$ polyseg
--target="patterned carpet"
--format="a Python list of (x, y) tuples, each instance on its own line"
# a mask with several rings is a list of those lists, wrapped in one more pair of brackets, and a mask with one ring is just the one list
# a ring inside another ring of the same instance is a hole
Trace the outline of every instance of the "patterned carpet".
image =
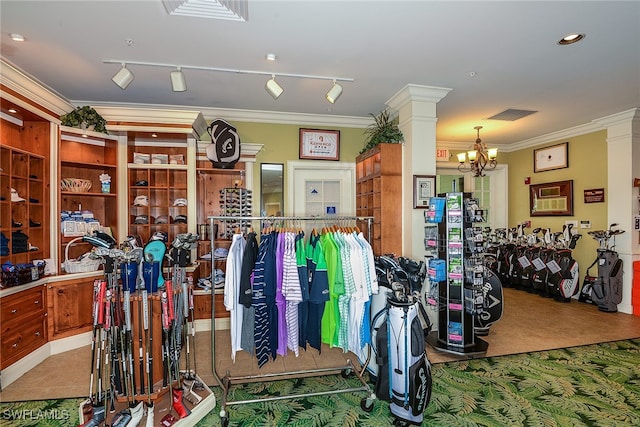
[[(433, 382), (432, 399), (424, 415), (423, 426), (640, 426), (640, 339), (628, 340), (564, 349), (436, 364), (432, 366)], [(359, 407), (365, 393), (343, 393), (331, 395), (229, 406), (229, 426), (376, 426), (393, 425), (394, 418), (390, 413), (386, 402), (376, 401), (371, 412), (367, 413)], [(80, 399), (0, 403), (0, 424), (4, 426), (74, 426), (78, 424), (77, 407)], [(233, 387), (229, 395), (231, 400), (252, 399), (267, 395), (288, 394), (294, 389), (296, 393), (359, 386), (357, 379), (333, 375), (324, 377), (251, 384)], [(220, 425), (219, 406), (199, 422), (199, 426)], [(219, 403), (219, 388), (214, 388)]]

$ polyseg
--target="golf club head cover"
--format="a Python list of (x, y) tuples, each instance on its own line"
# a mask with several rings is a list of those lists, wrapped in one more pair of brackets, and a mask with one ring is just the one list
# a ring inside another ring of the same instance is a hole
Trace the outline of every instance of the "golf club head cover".
[(146, 427), (153, 427), (155, 426), (154, 409), (153, 404), (149, 404), (148, 403), (147, 408)]
[(166, 414), (161, 420), (161, 425), (164, 427), (169, 427), (175, 424), (178, 420), (173, 415), (169, 413), (170, 414)]
[(143, 251), (144, 257), (143, 275), (148, 292), (153, 292), (157, 291), (157, 288), (164, 286), (164, 279), (162, 275), (162, 264), (166, 251), (166, 246), (164, 242), (159, 240), (153, 240), (146, 244)]
[(180, 418), (184, 418), (190, 415), (190, 411), (184, 406), (183, 399), (183, 389), (172, 389), (173, 399), (173, 407), (176, 412)]
[(114, 427), (124, 427), (128, 426), (132, 418), (132, 417), (131, 413), (129, 409), (124, 409), (117, 413), (112, 420), (111, 426)]
[[(146, 290), (150, 293), (154, 293), (157, 291), (160, 284), (160, 280), (161, 276), (160, 271), (160, 263), (156, 262), (143, 262), (143, 278)], [(164, 280), (162, 284), (164, 285)]]
[(131, 292), (136, 292), (136, 280), (138, 272), (138, 264), (134, 262), (128, 262), (121, 265), (121, 280), (124, 287)]
[(96, 427), (102, 424), (105, 420), (105, 406), (93, 406), (93, 413), (92, 418), (80, 427)]
[(144, 414), (144, 406), (143, 402), (139, 402), (137, 405), (130, 408), (131, 417), (131, 421), (129, 423), (127, 427), (137, 427), (139, 424)]

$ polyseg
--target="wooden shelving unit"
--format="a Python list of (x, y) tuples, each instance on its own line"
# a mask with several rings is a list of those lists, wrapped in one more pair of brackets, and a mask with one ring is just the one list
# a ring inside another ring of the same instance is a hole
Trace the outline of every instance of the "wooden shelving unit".
[(401, 255), (402, 247), (402, 195), (401, 191), (402, 169), (402, 144), (383, 144), (377, 146), (360, 155), (356, 159), (356, 216), (373, 216), (372, 236), (366, 235), (367, 231), (366, 223), (362, 222), (359, 226), (371, 243), (375, 255), (392, 254)]
[[(102, 227), (109, 227), (111, 234), (117, 237), (117, 215), (118, 211), (116, 190), (117, 186), (117, 137), (110, 135), (61, 126), (59, 138), (59, 145), (60, 167), (59, 176), (61, 180), (65, 178), (76, 178), (90, 180), (92, 185), (89, 191), (85, 192), (59, 191), (59, 207), (61, 211), (91, 211)], [(69, 258), (75, 258), (90, 250), (92, 245), (79, 242), (69, 247)], [(62, 263), (65, 259), (65, 249), (67, 244), (77, 236), (64, 235), (61, 230), (60, 239), (59, 258)], [(103, 192), (99, 176), (106, 173), (111, 177), (110, 192)], [(60, 187), (61, 183), (55, 183)]]
[[(176, 235), (187, 232), (189, 219), (187, 205), (179, 206), (174, 205), (177, 199), (184, 199), (192, 203), (196, 201), (188, 199), (187, 134), (155, 134), (154, 143), (150, 143), (147, 135), (139, 133), (128, 133), (128, 192), (129, 234), (138, 236), (146, 243), (155, 232), (163, 232), (167, 234), (169, 243), (173, 241)], [(167, 163), (137, 163), (133, 160), (136, 153), (148, 155), (151, 162), (151, 155), (159, 155), (166, 156)], [(134, 202), (138, 196), (146, 196), (148, 200), (148, 206), (135, 206)], [(136, 218), (144, 215), (148, 219), (147, 223), (136, 223)], [(174, 222), (178, 216), (186, 218), (187, 222)], [(178, 156), (174, 163), (169, 163), (170, 156)], [(144, 180), (148, 185), (135, 185)]]

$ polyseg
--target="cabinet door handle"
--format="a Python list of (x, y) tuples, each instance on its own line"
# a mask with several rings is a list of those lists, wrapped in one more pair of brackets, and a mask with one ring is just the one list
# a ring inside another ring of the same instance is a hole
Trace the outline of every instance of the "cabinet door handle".
[(40, 301), (39, 300), (35, 300), (34, 303), (35, 305), (36, 303), (36, 305), (40, 303)]
[(17, 313), (17, 309), (13, 309), (11, 312), (12, 314), (16, 314)]
[(12, 348), (17, 348), (18, 344), (19, 343), (14, 343), (12, 346)]
[(35, 334), (35, 336), (40, 336), (41, 334), (41, 332), (40, 331), (36, 331)]

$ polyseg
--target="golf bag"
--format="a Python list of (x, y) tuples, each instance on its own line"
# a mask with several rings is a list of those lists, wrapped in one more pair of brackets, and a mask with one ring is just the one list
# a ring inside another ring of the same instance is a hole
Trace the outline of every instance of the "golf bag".
[[(593, 282), (591, 286), (591, 301), (598, 306), (598, 310), (606, 312), (617, 312), (617, 306), (622, 300), (623, 261), (618, 257), (618, 252), (607, 249), (598, 249), (598, 253), (596, 261), (598, 265), (598, 275)], [(583, 286), (583, 292), (588, 294), (588, 288), (585, 292), (586, 283)]]
[(547, 264), (550, 271), (547, 280), (546, 296), (551, 297), (562, 302), (569, 302), (572, 296), (578, 294), (579, 274), (579, 269), (577, 261), (572, 257), (571, 250), (567, 249), (561, 249), (556, 251), (551, 262)]
[(420, 425), (423, 420), (423, 413), (430, 400), (432, 384), (430, 364), (426, 354), (424, 332), (418, 314), (420, 302), (413, 302), (411, 298), (401, 301), (392, 296), (387, 300), (388, 306), (387, 319), (380, 328), (376, 336), (376, 346), (378, 350), (376, 360), (379, 370), (375, 387), (376, 396), (381, 399), (390, 401), (390, 410), (396, 419), (394, 425)]
[[(419, 293), (426, 276), (426, 267), (423, 261), (417, 262), (404, 257), (396, 258), (390, 255), (375, 257), (377, 279), (379, 286), (379, 293), (372, 295), (370, 308), (371, 328), (371, 337), (374, 355), (379, 354), (379, 348), (377, 344), (376, 337), (380, 327), (387, 321), (388, 299), (393, 296), (392, 283), (400, 294), (405, 295), (414, 292)], [(419, 302), (419, 321), (426, 337), (431, 329), (431, 323), (421, 302)], [(376, 383), (379, 369), (376, 363), (370, 363), (366, 366), (372, 382)]]

